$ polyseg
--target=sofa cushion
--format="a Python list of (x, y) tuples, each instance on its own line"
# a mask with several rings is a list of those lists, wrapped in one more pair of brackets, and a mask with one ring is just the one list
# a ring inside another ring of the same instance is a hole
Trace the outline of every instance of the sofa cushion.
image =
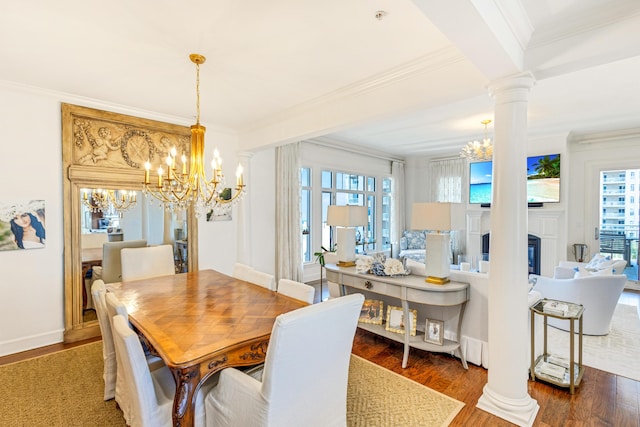
[(610, 266), (612, 261), (610, 256), (603, 256), (599, 254), (595, 254), (585, 267), (588, 271), (589, 270), (593, 271)]
[(406, 237), (402, 237), (400, 240), (400, 250), (407, 250), (407, 246), (408, 244), (407, 239)]
[(404, 230), (404, 235), (405, 239), (406, 237), (407, 245), (406, 249), (425, 249), (426, 241), (426, 235), (425, 231), (416, 231)]
[(613, 267), (607, 267), (592, 271), (580, 266), (581, 267), (576, 267), (576, 272), (573, 278), (579, 278), (593, 276), (598, 276), (613, 275)]

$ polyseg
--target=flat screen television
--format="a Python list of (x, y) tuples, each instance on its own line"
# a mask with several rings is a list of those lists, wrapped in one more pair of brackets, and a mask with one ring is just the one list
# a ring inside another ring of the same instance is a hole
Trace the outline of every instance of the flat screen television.
[[(536, 204), (543, 203), (556, 203), (560, 201), (560, 154), (552, 154), (550, 155), (532, 156), (527, 158), (527, 202)], [(475, 162), (470, 164), (469, 183), (469, 204), (490, 204), (492, 193), (492, 161), (485, 161), (483, 162)]]

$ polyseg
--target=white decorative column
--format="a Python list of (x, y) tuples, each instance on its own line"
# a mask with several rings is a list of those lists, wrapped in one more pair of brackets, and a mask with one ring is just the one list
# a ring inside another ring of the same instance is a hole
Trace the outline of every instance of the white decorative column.
[(528, 224), (526, 190), (527, 124), (527, 105), (529, 92), (534, 83), (533, 76), (527, 72), (492, 83), (488, 89), (495, 100), (495, 135), (493, 161), (493, 197), (491, 207), (491, 233), (490, 237), (491, 269), (489, 280), (488, 310), (489, 314), (489, 362), (488, 381), (478, 402), (477, 407), (520, 426), (531, 426), (540, 407), (528, 394), (527, 350), (530, 334), (527, 325), (529, 313), (527, 275), (528, 269), (527, 246)]
[[(251, 210), (250, 202), (251, 198), (248, 191), (237, 206), (237, 262), (252, 266), (251, 259), (251, 250), (250, 245), (251, 227), (250, 218), (248, 214)], [(238, 161), (242, 167), (244, 172), (243, 176), (245, 187), (251, 189), (250, 159), (254, 153), (249, 152), (240, 152), (238, 155)]]

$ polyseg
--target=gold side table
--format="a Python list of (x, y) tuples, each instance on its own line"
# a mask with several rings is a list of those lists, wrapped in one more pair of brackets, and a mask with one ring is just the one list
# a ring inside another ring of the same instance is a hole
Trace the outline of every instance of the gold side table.
[[(575, 387), (579, 386), (584, 372), (582, 361), (583, 323), (582, 318), (584, 307), (580, 304), (544, 298), (530, 308), (531, 314), (531, 362), (530, 373), (532, 381), (539, 379), (561, 387), (568, 387), (573, 395)], [(549, 317), (567, 320), (570, 325), (570, 344), (569, 359), (548, 353), (547, 329)], [(535, 314), (543, 316), (544, 322), (544, 341), (543, 354), (535, 358)], [(578, 363), (575, 362), (575, 322), (578, 321)]]

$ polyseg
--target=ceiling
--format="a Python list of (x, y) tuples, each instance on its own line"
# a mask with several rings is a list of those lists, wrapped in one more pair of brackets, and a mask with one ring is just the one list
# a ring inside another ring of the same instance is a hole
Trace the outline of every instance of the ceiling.
[[(237, 132), (241, 148), (248, 149), (312, 137), (404, 157), (414, 155), (444, 156), (456, 153), (467, 140), (482, 136), (481, 120), (493, 117), (493, 101), (486, 88), (492, 81), (528, 70), (537, 79), (529, 101), (529, 131), (532, 136), (559, 134), (575, 136), (640, 127), (640, 3), (636, 0), (411, 0), (325, 0), (321, 2), (286, 0), (261, 1), (209, 0), (113, 0), (106, 2), (30, 0), (3, 4), (0, 19), (0, 85), (33, 87), (160, 115), (187, 123), (195, 116), (195, 67), (187, 57), (194, 51), (208, 57), (201, 69), (201, 120), (206, 126)], [(376, 18), (377, 11), (385, 11), (381, 19)]]

